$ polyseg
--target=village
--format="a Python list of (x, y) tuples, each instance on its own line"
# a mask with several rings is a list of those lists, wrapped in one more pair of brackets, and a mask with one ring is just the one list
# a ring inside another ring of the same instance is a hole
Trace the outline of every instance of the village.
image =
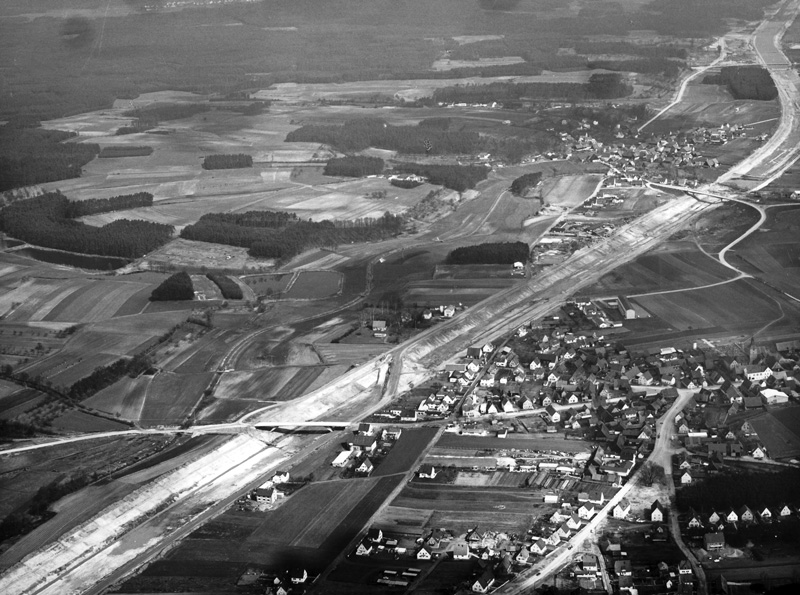
[[(759, 416), (794, 410), (798, 396), (796, 374), (799, 350), (787, 343), (783, 352), (763, 355), (753, 365), (697, 348), (686, 351), (668, 347), (636, 352), (594, 331), (581, 331), (570, 315), (538, 321), (494, 342), (470, 347), (457, 361), (445, 364), (433, 380), (382, 413), (361, 424), (327, 460), (345, 477), (368, 477), (406, 428), (438, 426), (437, 441), (423, 451), (401, 492), (349, 548), (343, 568), (364, 573), (366, 583), (401, 589), (435, 583), (439, 572), (460, 577), (460, 590), (486, 594), (566, 553), (570, 561), (554, 576), (555, 584), (579, 586), (588, 590), (691, 594), (697, 592), (699, 564), (742, 555), (725, 543), (725, 531), (734, 526), (783, 522), (788, 530), (798, 519), (797, 503), (704, 512), (676, 512), (668, 484), (683, 487), (739, 465), (777, 464), (753, 427)], [(425, 523), (402, 527), (411, 511), (431, 510), (434, 518), (449, 518), (442, 507), (467, 496), (466, 506), (486, 504), (470, 524)], [(654, 448), (663, 428), (674, 466), (666, 472), (656, 464), (636, 475)], [(620, 317), (631, 313), (625, 300), (612, 301)], [(493, 524), (511, 511), (523, 522)], [(663, 418), (679, 397), (684, 404), (671, 419)], [(602, 537), (598, 546), (585, 541), (587, 529)], [(590, 303), (572, 302), (568, 307), (585, 310)], [(635, 475), (635, 489), (624, 488)], [(682, 540), (692, 547), (691, 561)]]

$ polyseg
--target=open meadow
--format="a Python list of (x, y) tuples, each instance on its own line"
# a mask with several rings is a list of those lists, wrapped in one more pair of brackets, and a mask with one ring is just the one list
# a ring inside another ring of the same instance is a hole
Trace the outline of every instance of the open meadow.
[(399, 482), (397, 476), (385, 478), (312, 483), (280, 502), (274, 510), (263, 512), (239, 511), (232, 509), (200, 528), (164, 558), (152, 564), (128, 585), (152, 585), (154, 581), (174, 588), (190, 576), (225, 577), (228, 584), (235, 581), (247, 566), (275, 572), (298, 566), (305, 568), (311, 575), (321, 572), (361, 529)]
[(688, 242), (673, 242), (664, 245), (624, 265), (605, 275), (595, 284), (582, 291), (582, 295), (597, 297), (643, 293), (696, 287), (734, 278), (735, 273), (700, 251), (695, 244)]

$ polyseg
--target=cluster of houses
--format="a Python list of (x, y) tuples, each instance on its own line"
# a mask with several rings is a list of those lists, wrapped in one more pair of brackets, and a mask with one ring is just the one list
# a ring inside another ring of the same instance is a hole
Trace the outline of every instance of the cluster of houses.
[(613, 579), (620, 592), (676, 593), (678, 595), (694, 595), (694, 573), (691, 565), (688, 560), (682, 559), (676, 564), (669, 564), (663, 560), (655, 564), (641, 562), (626, 555), (627, 548), (621, 536), (607, 535), (600, 540), (600, 548), (608, 562), (609, 569), (613, 569)]
[(288, 471), (276, 471), (273, 475), (271, 479), (262, 484), (251, 493), (251, 499), (255, 501), (259, 506), (267, 506), (275, 504), (278, 500), (286, 496), (285, 491), (281, 490), (280, 485), (290, 482), (290, 475)]
[(300, 593), (304, 593), (307, 581), (310, 579), (306, 570), (298, 567), (291, 570), (281, 576), (276, 576), (267, 587), (264, 591), (265, 595), (287, 595)]
[(364, 477), (371, 475), (374, 470), (374, 459), (380, 453), (384, 453), (393, 446), (402, 433), (402, 428), (389, 428), (379, 429), (369, 423), (360, 423), (357, 431), (348, 436), (341, 444), (342, 449), (330, 463), (334, 467), (351, 469), (356, 475)]
[(751, 507), (744, 505), (738, 508), (729, 508), (719, 511), (713, 510), (706, 513), (699, 513), (693, 509), (687, 514), (685, 526), (689, 532), (705, 532), (704, 540), (710, 538), (715, 545), (719, 540), (719, 545), (712, 546), (711, 550), (724, 547), (724, 538), (716, 537), (723, 534), (726, 527), (757, 522), (767, 524), (784, 519), (788, 519), (797, 514), (797, 509), (787, 504), (782, 504), (773, 507), (765, 506)]

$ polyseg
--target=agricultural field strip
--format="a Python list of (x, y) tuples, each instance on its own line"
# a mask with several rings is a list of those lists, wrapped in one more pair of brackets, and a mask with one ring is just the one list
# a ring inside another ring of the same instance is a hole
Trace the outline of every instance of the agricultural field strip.
[(364, 496), (376, 485), (378, 481), (368, 480), (359, 480), (355, 479), (349, 481), (345, 489), (341, 490), (336, 496), (314, 514), (306, 517), (306, 525), (288, 545), (310, 547), (318, 546), (333, 530), (340, 520), (347, 516), (360, 500)]

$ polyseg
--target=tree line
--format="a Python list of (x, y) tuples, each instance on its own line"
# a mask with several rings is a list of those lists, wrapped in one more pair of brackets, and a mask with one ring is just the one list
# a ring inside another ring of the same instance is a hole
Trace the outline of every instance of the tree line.
[(324, 175), (331, 176), (361, 177), (380, 174), (384, 168), (384, 160), (377, 157), (361, 156), (360, 155), (329, 159), (323, 171)]
[(0, 230), (11, 236), (38, 246), (81, 253), (128, 258), (138, 258), (159, 247), (171, 239), (174, 229), (169, 225), (137, 220), (118, 220), (101, 227), (90, 226), (71, 218), (70, 213), (74, 203), (57, 191), (9, 204), (0, 211)]
[(224, 299), (234, 299), (239, 300), (243, 299), (243, 293), (241, 287), (235, 282), (227, 276), (211, 273), (209, 273), (205, 276), (210, 280), (219, 288)]
[(727, 508), (747, 505), (752, 508), (759, 505), (772, 506), (796, 500), (796, 488), (800, 483), (800, 469), (786, 469), (776, 472), (751, 472), (729, 473), (711, 476), (701, 481), (682, 487), (676, 494), (676, 503), (679, 509), (684, 511), (692, 508), (698, 511), (722, 511)]
[(116, 382), (126, 375), (133, 378), (149, 370), (153, 364), (145, 353), (140, 353), (130, 359), (121, 358), (105, 366), (96, 368), (91, 374), (75, 382), (68, 390), (67, 396), (74, 401), (79, 402), (93, 395)]
[(149, 146), (121, 145), (103, 147), (98, 156), (100, 158), (120, 158), (127, 157), (148, 156), (153, 153), (153, 148)]
[(68, 143), (64, 141), (77, 137), (77, 133), (36, 128), (7, 124), (0, 127), (0, 191), (10, 190), (19, 187), (81, 177), (82, 167), (94, 159), (100, 150), (99, 145), (92, 143)]
[(124, 210), (140, 207), (148, 207), (153, 205), (153, 195), (146, 192), (133, 193), (135, 194), (112, 196), (114, 197), (99, 199), (88, 199), (80, 201), (69, 201), (65, 215), (69, 219), (100, 213)]
[(447, 264), (461, 265), (466, 264), (512, 264), (516, 262), (526, 262), (529, 258), (529, 248), (526, 242), (503, 242), (501, 243), (485, 243), (473, 246), (468, 246), (457, 248), (448, 253), (446, 260)]
[(726, 85), (735, 99), (760, 100), (772, 100), (778, 98), (778, 92), (770, 73), (764, 68), (760, 66), (728, 66), (722, 68), (718, 75), (707, 75), (702, 82), (706, 84)]
[(511, 185), (511, 192), (518, 196), (525, 196), (529, 189), (537, 186), (542, 178), (542, 172), (535, 172), (522, 175), (514, 180)]
[(435, 154), (467, 154), (475, 152), (480, 146), (480, 135), (476, 132), (446, 130), (423, 126), (393, 126), (381, 119), (371, 118), (358, 118), (347, 122), (342, 125), (307, 125), (290, 132), (286, 138), (286, 142), (313, 142), (326, 144), (344, 152), (356, 152), (372, 147), (396, 151), (407, 154), (418, 154), (422, 153)]
[(248, 168), (253, 166), (253, 160), (251, 155), (238, 153), (240, 154), (213, 154), (205, 157), (202, 164), (202, 168), (208, 170), (227, 169)]
[(409, 173), (424, 177), (432, 184), (441, 185), (459, 192), (474, 188), (480, 182), (486, 179), (490, 170), (484, 166), (436, 165), (412, 163), (397, 163), (393, 169), (399, 173)]
[(592, 69), (601, 69), (624, 72), (633, 72), (645, 74), (662, 75), (668, 77), (676, 77), (680, 72), (685, 63), (669, 58), (644, 58), (621, 60), (593, 60), (587, 62), (587, 68)]
[[(242, 214), (206, 214), (196, 223), (181, 230), (181, 237), (191, 240), (245, 247), (253, 257), (287, 259), (313, 247), (334, 247), (343, 243), (375, 241), (399, 234), (403, 225), (403, 218), (386, 212), (380, 219), (369, 218), (347, 221), (323, 221), (317, 222), (300, 220), (293, 214), (283, 214), (286, 223), (277, 227), (274, 222), (283, 218), (272, 212), (250, 212)], [(257, 225), (259, 220), (263, 220), (265, 225)]]

